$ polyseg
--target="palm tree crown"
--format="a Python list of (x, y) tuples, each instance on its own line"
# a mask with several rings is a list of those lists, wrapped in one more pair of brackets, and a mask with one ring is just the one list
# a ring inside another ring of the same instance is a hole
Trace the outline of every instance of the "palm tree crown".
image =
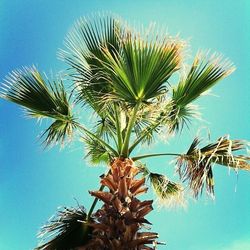
[[(235, 155), (234, 153), (245, 148), (246, 142), (242, 140), (232, 140), (225, 135), (216, 141), (200, 147), (201, 142), (200, 138), (195, 138), (186, 153), (152, 153), (145, 155), (136, 155), (136, 150), (142, 143), (151, 144), (156, 135), (164, 131), (170, 134), (181, 133), (183, 127), (197, 117), (198, 113), (193, 103), (218, 82), (234, 71), (234, 66), (220, 55), (198, 52), (189, 68), (185, 67), (185, 43), (177, 37), (171, 37), (166, 34), (159, 34), (153, 29), (145, 29), (139, 32), (131, 28), (118, 17), (112, 16), (99, 15), (94, 18), (84, 18), (77, 21), (65, 41), (66, 48), (59, 51), (59, 55), (69, 66), (66, 79), (72, 81), (71, 88), (66, 88), (63, 79), (50, 80), (39, 72), (35, 67), (28, 67), (13, 71), (7, 76), (1, 90), (1, 97), (24, 107), (30, 117), (41, 119), (49, 118), (52, 122), (42, 135), (46, 146), (59, 143), (63, 144), (79, 132), (87, 150), (87, 155), (93, 164), (105, 163), (111, 165), (111, 169), (102, 178), (100, 191), (90, 192), (96, 198), (88, 214), (83, 208), (75, 209), (66, 209), (59, 214), (59, 220), (53, 221), (42, 230), (46, 233), (57, 231), (59, 235), (43, 245), (38, 249), (62, 249), (63, 241), (76, 242), (68, 245), (66, 249), (72, 249), (89, 242), (91, 249), (100, 249), (93, 246), (99, 242), (102, 219), (98, 212), (99, 223), (95, 222), (92, 213), (98, 198), (104, 202), (103, 212), (112, 214), (107, 192), (103, 192), (104, 187), (108, 188), (117, 201), (113, 206), (127, 206), (121, 195), (116, 196), (116, 189), (123, 190), (118, 192), (127, 192), (119, 186), (130, 187), (131, 194), (126, 196), (133, 203), (139, 202), (132, 194), (133, 185), (136, 185), (135, 174), (125, 163), (128, 159), (138, 173), (148, 178), (158, 196), (169, 203), (183, 200), (183, 186), (170, 180), (164, 175), (157, 173), (153, 173), (140, 161), (145, 158), (165, 155), (174, 156), (176, 160), (176, 168), (182, 182), (186, 182), (197, 199), (205, 186), (209, 195), (214, 196), (213, 165), (217, 164), (238, 170), (250, 170), (249, 157), (245, 155)], [(92, 109), (96, 117), (93, 129), (88, 129), (80, 120), (74, 111), (76, 105), (86, 106)], [(147, 233), (137, 233), (138, 237), (136, 242), (131, 242), (131, 249), (150, 249), (145, 246), (155, 241), (156, 235)], [(141, 214), (141, 221), (137, 219), (136, 224), (147, 223), (143, 218), (151, 209), (151, 201), (138, 205), (145, 209)], [(125, 164), (123, 171), (129, 171), (124, 174), (128, 180), (125, 185), (121, 175), (114, 172), (119, 164)], [(173, 77), (179, 77), (177, 84), (172, 85)], [(94, 243), (90, 241), (92, 229), (94, 232)], [(144, 248), (135, 248), (136, 244), (145, 244)], [(137, 188), (141, 187), (146, 179), (142, 179)], [(114, 248), (120, 244), (112, 240)], [(117, 165), (113, 164), (118, 160), (122, 161)], [(84, 237), (79, 241), (75, 238)], [(83, 223), (74, 223), (79, 220)]]

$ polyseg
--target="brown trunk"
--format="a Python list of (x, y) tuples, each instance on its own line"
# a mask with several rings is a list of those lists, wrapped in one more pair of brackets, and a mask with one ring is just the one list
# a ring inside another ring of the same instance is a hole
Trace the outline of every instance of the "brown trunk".
[(144, 224), (151, 224), (143, 217), (153, 210), (152, 204), (153, 200), (140, 201), (136, 196), (147, 192), (147, 188), (145, 186), (145, 178), (137, 179), (135, 178), (139, 171), (139, 170), (134, 164), (132, 160), (128, 159), (116, 158), (110, 165), (111, 170), (109, 174), (101, 179), (101, 184), (108, 188), (110, 191), (91, 191), (90, 194), (95, 197), (101, 200), (104, 204), (94, 215), (94, 216), (98, 222), (90, 225), (94, 228), (92, 238), (87, 245), (82, 249), (89, 250), (122, 250), (155, 249), (156, 241), (158, 237), (157, 233), (147, 232), (140, 232)]

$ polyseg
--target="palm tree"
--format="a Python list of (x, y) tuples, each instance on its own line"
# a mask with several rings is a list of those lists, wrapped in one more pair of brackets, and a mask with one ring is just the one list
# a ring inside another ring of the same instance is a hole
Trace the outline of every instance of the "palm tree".
[[(235, 68), (219, 54), (197, 53), (190, 67), (184, 66), (185, 52), (185, 43), (178, 38), (174, 38), (164, 34), (158, 34), (153, 27), (137, 32), (116, 16), (99, 15), (93, 18), (85, 18), (78, 20), (66, 39), (66, 50), (60, 50), (59, 55), (69, 66), (65, 77), (50, 80), (33, 66), (13, 71), (7, 76), (1, 90), (1, 97), (24, 107), (30, 117), (38, 119), (50, 118), (51, 124), (42, 135), (45, 146), (69, 143), (74, 136), (78, 136), (85, 144), (88, 157), (93, 164), (106, 163), (107, 171), (101, 178), (99, 191), (89, 191), (94, 200), (91, 207), (87, 212), (83, 206), (76, 208), (66, 208), (59, 212), (57, 216), (41, 229), (41, 235), (47, 235), (47, 242), (40, 245), (37, 249), (55, 250), (74, 249), (156, 249), (158, 235), (143, 228), (150, 223), (145, 217), (152, 209), (153, 200), (139, 200), (138, 195), (147, 192), (146, 181), (150, 181), (160, 201), (171, 204), (183, 202), (184, 187), (180, 184), (172, 181), (165, 175), (153, 172), (142, 162), (144, 158), (163, 156), (174, 156), (181, 183), (186, 183), (194, 197), (198, 199), (204, 188), (210, 196), (214, 197), (213, 165), (226, 166), (235, 170), (250, 170), (249, 157), (241, 154), (235, 155), (235, 151), (241, 151), (247, 146), (244, 140), (232, 140), (227, 136), (221, 137), (214, 142), (201, 146), (202, 141), (198, 136), (194, 139), (186, 153), (153, 153), (138, 155), (138, 147), (143, 144), (151, 145), (157, 135), (182, 133), (184, 127), (197, 117), (198, 113), (193, 103), (220, 80), (232, 73)], [(77, 116), (76, 105), (86, 106), (94, 111), (92, 130), (87, 128)], [(104, 204), (94, 212), (98, 200)], [(65, 82), (71, 81), (70, 87), (66, 88)], [(180, 75), (176, 85), (171, 84)]]

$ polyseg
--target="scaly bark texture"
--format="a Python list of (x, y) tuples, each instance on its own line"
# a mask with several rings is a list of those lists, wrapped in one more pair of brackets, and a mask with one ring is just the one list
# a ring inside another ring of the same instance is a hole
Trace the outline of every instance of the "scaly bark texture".
[(101, 250), (137, 250), (141, 249), (146, 250), (155, 249), (156, 241), (158, 234), (150, 232), (142, 232), (141, 230), (144, 226), (144, 224), (151, 224), (143, 217), (153, 210), (152, 204), (152, 200), (141, 201), (136, 197), (140, 194), (147, 193), (147, 188), (145, 185), (145, 178), (137, 179), (135, 178), (139, 171), (131, 159), (116, 158), (111, 164), (111, 170), (109, 174), (101, 179), (101, 184), (107, 187), (110, 191), (91, 191), (90, 194), (95, 197), (103, 201), (104, 205), (94, 214), (94, 216), (98, 222), (89, 225), (94, 228), (92, 235), (92, 238), (88, 244), (84, 249)]

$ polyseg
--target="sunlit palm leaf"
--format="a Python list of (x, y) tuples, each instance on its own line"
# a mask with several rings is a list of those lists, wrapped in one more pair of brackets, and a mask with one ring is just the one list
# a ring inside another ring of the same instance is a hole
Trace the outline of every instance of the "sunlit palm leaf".
[(202, 191), (204, 186), (206, 185), (207, 191), (210, 195), (214, 196), (214, 187), (213, 172), (212, 167), (215, 163), (229, 167), (238, 170), (246, 170), (250, 171), (249, 156), (238, 155), (234, 156), (232, 152), (244, 149), (246, 146), (245, 142), (240, 140), (231, 140), (227, 137), (220, 137), (217, 142), (213, 143), (199, 149), (200, 140), (197, 138), (195, 138), (189, 149), (187, 153), (178, 157), (177, 164), (179, 174), (183, 181), (188, 181), (189, 186), (192, 190), (195, 197), (197, 198)]
[(119, 50), (120, 32), (121, 34), (120, 19), (111, 16), (100, 15), (94, 18), (86, 18), (78, 20), (66, 39), (66, 43), (67, 51), (61, 51), (60, 55), (75, 71), (72, 75), (75, 82), (77, 93), (78, 91), (78, 100), (82, 101), (84, 104), (88, 104), (96, 111), (100, 111), (103, 104), (100, 104), (100, 99), (106, 94), (110, 92), (110, 87), (99, 75), (103, 65), (99, 62), (105, 60), (102, 50), (104, 46), (112, 53)]
[(64, 146), (65, 140), (67, 143), (67, 139), (71, 139), (73, 134), (73, 131), (76, 127), (77, 129), (77, 123), (73, 120), (69, 121), (61, 120), (57, 119), (59, 120), (56, 120), (43, 132), (41, 137), (44, 138), (43, 142), (45, 146), (53, 145), (59, 143)]
[(71, 135), (76, 123), (75, 119), (72, 114), (68, 96), (67, 95), (62, 81), (57, 81), (51, 82), (48, 80), (45, 81), (42, 76), (35, 67), (30, 68), (23, 68), (23, 70), (18, 70), (14, 71), (6, 77), (5, 83), (1, 89), (1, 97), (24, 107), (30, 117), (39, 118), (43, 118), (47, 117), (55, 119), (51, 126), (47, 129), (43, 135), (46, 136), (45, 141), (46, 145), (56, 142), (63, 142), (66, 137)]
[(108, 141), (115, 136), (117, 132), (116, 129), (115, 122), (114, 105), (106, 105), (105, 109), (98, 113), (98, 119), (95, 125), (95, 134), (99, 137), (103, 138), (104, 140)]
[(95, 165), (97, 164), (104, 163), (108, 163), (114, 156), (113, 152), (112, 152), (108, 149), (101, 143), (96, 139), (88, 135), (86, 135), (81, 139), (83, 139), (86, 149), (87, 152), (85, 157), (90, 159), (90, 162)]
[(165, 205), (169, 207), (171, 207), (179, 205), (183, 206), (185, 204), (184, 197), (184, 190), (182, 186), (181, 185), (171, 181), (165, 176), (160, 174), (154, 173), (150, 173), (149, 176), (152, 186), (159, 200), (159, 205)]
[(233, 72), (234, 68), (231, 63), (227, 60), (223, 60), (222, 56), (214, 54), (210, 57), (206, 56), (203, 56), (199, 53), (195, 58), (193, 63), (187, 75), (183, 77), (179, 83), (173, 90), (173, 94), (172, 98), (174, 106), (171, 115), (174, 122), (172, 130), (181, 128), (186, 121), (193, 116), (197, 115), (195, 111), (190, 104), (214, 85), (220, 80), (224, 78)]
[(147, 143), (149, 146), (154, 140), (154, 134), (156, 134), (161, 131), (160, 130), (160, 126), (158, 126), (154, 129), (150, 131), (150, 128), (154, 127), (156, 123), (158, 123), (160, 117), (162, 112), (161, 105), (162, 99), (160, 99), (155, 103), (153, 103), (149, 105), (146, 104), (142, 106), (139, 112), (138, 112), (134, 127), (134, 131), (136, 135), (136, 138), (140, 138), (144, 133), (146, 134), (144, 138), (141, 142), (142, 143)]
[(91, 238), (91, 228), (88, 227), (86, 223), (86, 213), (83, 207), (77, 208), (65, 208), (61, 211), (59, 211), (57, 217), (53, 217), (49, 223), (42, 227), (40, 234), (39, 232), (39, 237), (47, 241), (47, 243), (42, 244), (35, 250), (45, 250), (68, 249), (74, 249), (83, 245)]
[(106, 59), (103, 63), (105, 68), (104, 77), (112, 87), (113, 93), (110, 94), (121, 100), (133, 105), (139, 102), (147, 102), (151, 99), (157, 97), (166, 91), (164, 84), (175, 71), (179, 69), (181, 44), (179, 42), (167, 39), (159, 40), (157, 39), (149, 41), (140, 37), (136, 34), (133, 34), (128, 30), (121, 41), (121, 50), (116, 53), (112, 53), (106, 48), (102, 49)]
[[(166, 95), (164, 95), (159, 98), (158, 99), (156, 103), (152, 103), (149, 105), (142, 106), (142, 110), (140, 111), (135, 124), (136, 139), (131, 146), (129, 150), (131, 152), (135, 149), (138, 144), (143, 143), (148, 143), (148, 145), (152, 143), (154, 138), (155, 134), (162, 132), (162, 128), (167, 125), (169, 127), (171, 123), (172, 125), (172, 120), (170, 120), (170, 112), (171, 114), (173, 108), (171, 104), (173, 103), (166, 100), (165, 99)], [(143, 109), (144, 106), (144, 111)]]
[(180, 131), (182, 130), (184, 126), (189, 127), (192, 118), (200, 119), (200, 114), (198, 110), (198, 106), (191, 104), (193, 103), (188, 104), (185, 106), (178, 106), (173, 103), (172, 103), (169, 105), (173, 108), (172, 109), (169, 114), (168, 119), (166, 119), (166, 123), (169, 129), (169, 132)]

